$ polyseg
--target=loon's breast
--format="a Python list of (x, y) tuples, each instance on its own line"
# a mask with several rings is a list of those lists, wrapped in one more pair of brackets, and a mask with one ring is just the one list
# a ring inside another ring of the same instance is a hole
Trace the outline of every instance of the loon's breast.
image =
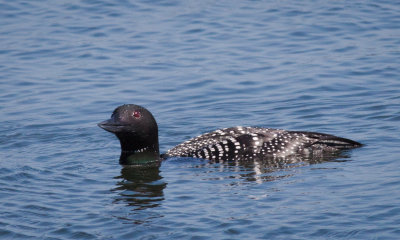
[(343, 149), (356, 147), (360, 144), (346, 138), (342, 138), (327, 134), (310, 132), (287, 131), (285, 130), (255, 127), (233, 127), (218, 130), (198, 136), (182, 143), (167, 151), (166, 156), (191, 157), (213, 160), (250, 160), (254, 158), (275, 157), (285, 157), (297, 154), (309, 154), (313, 151), (332, 152)]

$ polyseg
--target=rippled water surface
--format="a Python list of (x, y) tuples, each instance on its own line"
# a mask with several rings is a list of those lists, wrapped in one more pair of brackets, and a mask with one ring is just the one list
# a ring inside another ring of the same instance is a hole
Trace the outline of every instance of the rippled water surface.
[[(400, 239), (400, 234), (400, 123), (400, 5), (395, 1), (120, 1), (0, 1), (0, 239)], [(328, 161), (317, 163), (276, 164), (255, 162), (210, 164), (206, 161), (186, 158), (170, 158), (158, 169), (123, 168), (119, 163), (119, 143), (115, 137), (97, 127), (96, 123), (108, 118), (115, 107), (124, 103), (144, 105), (153, 113), (159, 124), (160, 143), (162, 152), (189, 138), (218, 128), (242, 125), (325, 132), (362, 142), (365, 146)]]

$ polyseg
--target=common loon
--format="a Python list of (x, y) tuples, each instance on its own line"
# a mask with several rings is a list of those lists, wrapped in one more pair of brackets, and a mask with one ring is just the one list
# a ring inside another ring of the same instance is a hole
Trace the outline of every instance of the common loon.
[[(244, 160), (261, 159), (270, 157), (283, 158), (295, 155), (309, 156), (310, 154), (333, 153), (345, 149), (360, 147), (361, 144), (352, 140), (322, 133), (299, 131), (289, 131), (278, 129), (255, 127), (239, 127), (226, 128), (203, 134), (182, 143), (174, 147), (161, 156), (161, 158), (172, 157), (188, 157), (199, 158), (217, 161), (235, 160), (237, 161)], [(130, 104), (126, 104), (116, 108), (112, 114), (111, 118), (98, 124), (98, 126), (110, 132), (115, 134), (120, 141), (121, 149), (120, 164), (126, 165), (137, 164), (142, 164), (160, 160), (158, 136), (158, 127), (155, 119), (151, 113), (145, 108), (138, 105)]]

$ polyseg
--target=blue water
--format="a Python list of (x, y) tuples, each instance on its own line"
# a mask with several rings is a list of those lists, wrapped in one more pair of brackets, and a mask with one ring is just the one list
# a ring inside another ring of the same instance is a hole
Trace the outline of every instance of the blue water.
[[(102, 1), (0, 1), (0, 239), (400, 239), (400, 6), (396, 1)], [(118, 140), (95, 124), (108, 118), (115, 107), (124, 103), (132, 103), (146, 106), (158, 120), (161, 152), (191, 137), (219, 128), (241, 125), (324, 132), (362, 142), (365, 146), (336, 159), (316, 164), (303, 163), (275, 166), (259, 163), (233, 164), (213, 164), (200, 160), (172, 158), (163, 163), (159, 170), (141, 170), (124, 168), (118, 164), (120, 150)]]

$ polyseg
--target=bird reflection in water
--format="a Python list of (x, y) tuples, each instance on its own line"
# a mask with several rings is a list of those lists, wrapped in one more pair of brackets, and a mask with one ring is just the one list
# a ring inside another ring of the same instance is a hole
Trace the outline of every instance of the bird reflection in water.
[[(307, 158), (303, 156), (295, 156), (283, 158), (272, 158), (254, 159), (250, 161), (205, 161), (200, 164), (194, 164), (190, 167), (199, 168), (205, 168), (207, 176), (206, 179), (218, 182), (218, 180), (229, 179), (236, 179), (240, 181), (232, 181), (232, 184), (240, 184), (253, 182), (260, 183), (274, 181), (292, 176), (295, 172), (287, 170), (299, 167), (330, 161), (346, 161), (349, 156), (342, 152), (341, 154), (320, 155)], [(116, 203), (123, 202), (134, 208), (130, 210), (143, 210), (160, 206), (165, 197), (163, 192), (167, 185), (163, 180), (158, 166), (149, 168), (133, 166), (124, 166), (121, 170), (121, 175), (115, 178), (121, 179), (114, 190), (119, 192), (118, 196), (115, 200)], [(221, 174), (222, 171), (226, 174)]]
[(134, 210), (143, 210), (149, 208), (153, 208), (159, 206), (164, 199), (164, 195), (163, 191), (167, 184), (161, 179), (159, 167), (153, 167), (147, 168), (131, 166), (124, 166), (121, 170), (121, 175), (115, 178), (122, 180), (117, 183), (117, 187), (113, 189), (119, 192), (119, 195), (115, 202), (118, 203), (122, 201), (128, 205), (134, 207)]
[[(295, 156), (297, 155), (281, 158), (274, 157), (256, 158), (251, 161), (208, 161), (203, 164), (197, 165), (196, 168), (207, 168), (209, 177), (208, 180), (222, 180), (227, 178), (232, 179), (238, 179), (239, 183), (235, 181), (231, 184), (241, 184), (245, 182), (253, 182), (260, 183), (274, 181), (292, 176), (296, 173), (290, 170), (292, 170), (299, 167), (323, 163), (326, 162), (341, 162), (348, 161), (345, 159), (351, 157), (345, 152), (316, 155), (306, 157), (301, 155)], [(228, 172), (231, 174), (218, 174), (218, 172)]]

